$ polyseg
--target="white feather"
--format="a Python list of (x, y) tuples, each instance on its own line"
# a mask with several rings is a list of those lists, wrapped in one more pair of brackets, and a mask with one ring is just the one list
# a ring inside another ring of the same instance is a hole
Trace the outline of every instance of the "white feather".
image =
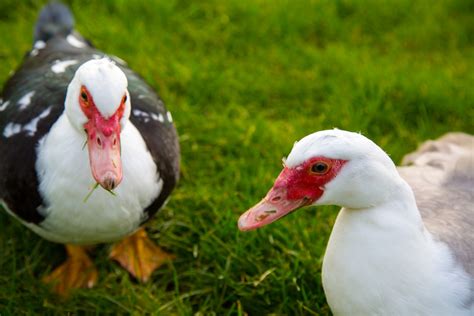
[(57, 60), (52, 66), (51, 69), (56, 74), (65, 72), (66, 68), (73, 65), (78, 63), (78, 61), (76, 60), (69, 60), (61, 61)]
[(39, 191), (45, 200), (46, 204), (40, 211), (47, 218), (39, 226), (28, 224), (30, 228), (43, 237), (49, 240), (62, 243), (91, 244), (116, 240), (135, 231), (143, 219), (143, 211), (159, 194), (164, 183), (159, 177), (155, 164), (139, 132), (132, 123), (127, 124), (121, 133), (122, 153), (123, 181), (115, 190), (116, 196), (112, 195), (101, 188), (97, 188), (88, 199), (83, 201), (95, 183), (90, 168), (87, 147), (83, 149), (85, 136), (72, 127), (64, 113), (53, 126), (49, 134), (42, 139), (37, 149), (38, 157), (36, 165), (39, 181)]
[(30, 91), (21, 98), (18, 102), (18, 103), (20, 106), (19, 110), (23, 110), (27, 108), (30, 105), (32, 97), (34, 96), (35, 92), (36, 91)]
[(84, 42), (80, 40), (76, 37), (74, 35), (70, 34), (71, 35), (68, 35), (66, 39), (67, 39), (68, 43), (73, 46), (79, 48), (83, 48), (87, 46)]
[(313, 204), (318, 205), (336, 204), (343, 207), (336, 220), (325, 254), (322, 273), (323, 284), (329, 305), (335, 315), (473, 315), (474, 308), (469, 285), (474, 281), (456, 260), (447, 245), (434, 240), (424, 226), (411, 188), (399, 175), (394, 164), (385, 152), (370, 140), (360, 134), (337, 130), (329, 130), (311, 134), (295, 144), (285, 163), (290, 167), (295, 167), (308, 159), (319, 156), (335, 159), (348, 160), (335, 178), (325, 185), (324, 194)]

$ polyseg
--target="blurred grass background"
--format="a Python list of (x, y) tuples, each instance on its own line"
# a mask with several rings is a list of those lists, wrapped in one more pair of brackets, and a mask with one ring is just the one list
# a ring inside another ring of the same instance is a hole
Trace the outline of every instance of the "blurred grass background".
[[(423, 140), (437, 137), (448, 131), (474, 132), (474, 2), (469, 0), (415, 1), (340, 0), (290, 1), (235, 0), (225, 1), (132, 1), (67, 1), (75, 15), (77, 29), (103, 51), (119, 56), (156, 88), (172, 113), (179, 131), (182, 150), (182, 178), (168, 205), (148, 226), (155, 241), (176, 255), (177, 259), (155, 272), (150, 283), (139, 285), (114, 263), (107, 260), (108, 246), (100, 246), (92, 253), (101, 274), (96, 289), (79, 291), (66, 301), (58, 299), (40, 282), (41, 277), (64, 260), (63, 247), (42, 240), (6, 214), (0, 211), (0, 315), (57, 314), (104, 314), (259, 315), (272, 313), (294, 315), (329, 315), (320, 280), (320, 266), (325, 246), (337, 212), (337, 207), (305, 209), (256, 232), (242, 233), (237, 230), (236, 221), (240, 213), (263, 197), (281, 168), (281, 158), (289, 152), (294, 141), (314, 131), (336, 127), (362, 132), (384, 148), (397, 163)], [(39, 10), (45, 1), (27, 1), (1, 0), (0, 5), (0, 84), (4, 83), (32, 44), (32, 29)]]

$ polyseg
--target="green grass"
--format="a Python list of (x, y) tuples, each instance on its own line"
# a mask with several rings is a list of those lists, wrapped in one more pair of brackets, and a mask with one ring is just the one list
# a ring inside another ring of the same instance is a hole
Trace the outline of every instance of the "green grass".
[[(472, 1), (401, 0), (397, 1), (251, 1), (121, 1), (79, 1), (70, 3), (76, 18), (77, 29), (104, 51), (122, 57), (158, 91), (173, 114), (180, 136), (182, 152), (182, 178), (167, 207), (148, 225), (153, 239), (176, 255), (176, 259), (155, 272), (150, 283), (142, 285), (135, 282), (115, 264), (107, 260), (108, 246), (99, 246), (93, 254), (100, 273), (100, 281), (95, 289), (79, 291), (66, 301), (59, 300), (40, 282), (41, 277), (64, 259), (63, 247), (44, 241), (5, 213), (0, 211), (0, 315), (59, 314), (167, 314), (195, 315), (330, 314), (320, 281), (320, 267), (325, 246), (337, 212), (335, 207), (305, 209), (256, 232), (240, 233), (235, 225), (239, 214), (263, 197), (281, 168), (281, 158), (289, 152), (294, 141), (314, 131), (336, 127), (362, 132), (384, 148), (396, 162), (423, 141), (453, 130), (474, 133), (474, 6)], [(38, 10), (45, 1), (24, 1), (2, 0), (0, 4), (0, 84), (6, 82), (10, 71), (19, 65), (32, 40), (32, 29)]]

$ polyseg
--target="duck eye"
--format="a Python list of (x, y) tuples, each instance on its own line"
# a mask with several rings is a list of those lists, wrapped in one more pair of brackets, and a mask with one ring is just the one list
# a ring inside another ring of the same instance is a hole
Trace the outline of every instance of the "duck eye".
[(86, 92), (82, 91), (81, 94), (81, 98), (84, 102), (88, 102), (88, 97)]
[(127, 100), (127, 95), (124, 95), (122, 102), (123, 103), (125, 103)]
[(321, 162), (317, 162), (311, 166), (311, 172), (312, 172), (316, 174), (325, 174), (329, 169), (329, 167), (327, 163)]

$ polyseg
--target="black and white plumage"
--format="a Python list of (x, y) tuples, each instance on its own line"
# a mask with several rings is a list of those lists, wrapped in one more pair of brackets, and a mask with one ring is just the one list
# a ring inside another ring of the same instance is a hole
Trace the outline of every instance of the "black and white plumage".
[[(33, 48), (26, 56), (23, 63), (4, 86), (0, 107), (0, 201), (7, 210), (42, 237), (56, 242), (86, 244), (116, 240), (132, 233), (161, 208), (177, 183), (179, 172), (179, 144), (172, 117), (157, 94), (121, 60), (97, 50), (72, 29), (72, 16), (67, 8), (56, 3), (45, 7), (41, 13), (35, 31), (35, 40)], [(84, 111), (81, 96), (84, 89), (88, 92), (90, 105), (94, 107), (98, 119), (108, 122), (115, 115), (119, 115), (114, 128), (118, 129), (119, 148), (112, 152), (112, 162), (98, 162), (100, 171), (106, 178), (110, 173), (107, 168), (119, 168), (121, 173), (114, 179), (99, 179), (90, 159), (102, 159), (101, 154), (88, 157), (94, 145), (96, 152), (106, 144), (94, 144), (84, 128), (88, 118)], [(109, 189), (114, 188), (115, 196), (101, 188), (94, 191), (89, 199), (85, 199), (94, 184), (101, 181), (103, 186)]]

